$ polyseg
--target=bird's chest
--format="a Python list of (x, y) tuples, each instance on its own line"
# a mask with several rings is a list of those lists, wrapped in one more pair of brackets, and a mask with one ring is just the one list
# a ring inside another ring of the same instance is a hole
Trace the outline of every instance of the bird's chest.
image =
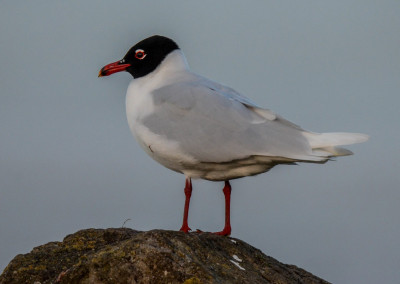
[(126, 100), (126, 110), (127, 120), (131, 131), (139, 143), (144, 149), (147, 152), (151, 152), (151, 144), (158, 139), (155, 134), (146, 127), (144, 126), (143, 121), (145, 118), (153, 113), (154, 109), (154, 104), (151, 95), (150, 91), (145, 88), (141, 87), (134, 84), (130, 84), (127, 91)]
[(144, 151), (154, 159), (168, 168), (176, 171), (181, 172), (182, 163), (192, 163), (193, 159), (182, 151), (178, 141), (171, 140), (165, 135), (160, 134), (154, 129), (148, 125), (145, 124), (146, 118), (152, 115), (157, 110), (152, 98), (151, 91), (142, 88), (138, 88), (130, 86), (127, 93), (126, 100), (126, 111), (128, 123), (131, 131), (137, 141)]

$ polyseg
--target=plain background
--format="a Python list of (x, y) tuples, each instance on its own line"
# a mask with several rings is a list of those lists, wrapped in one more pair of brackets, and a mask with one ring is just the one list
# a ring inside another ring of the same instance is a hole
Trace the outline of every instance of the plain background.
[[(317, 1), (92, 1), (2, 1), (0, 12), (0, 264), (1, 271), (16, 254), (29, 252), (33, 247), (52, 241), (60, 241), (66, 235), (85, 228), (119, 227), (129, 218), (126, 226), (140, 230), (180, 228), (184, 201), (184, 177), (157, 164), (142, 151), (131, 136), (125, 117), (125, 92), (131, 76), (126, 73), (98, 79), (97, 74), (102, 66), (122, 58), (126, 51), (138, 41), (154, 34), (161, 34), (175, 39), (185, 53), (193, 71), (231, 87), (307, 129), (318, 132), (343, 131), (367, 133), (371, 136), (369, 142), (349, 147), (356, 154), (322, 165), (279, 166), (262, 175), (233, 181), (232, 210), (233, 237), (240, 238), (280, 261), (297, 265), (333, 283), (396, 283), (400, 277), (400, 198), (399, 145), (400, 33), (400, 2), (359, 0)], [(195, 181), (188, 223), (192, 228), (213, 231), (222, 229), (224, 212), (223, 183)]]

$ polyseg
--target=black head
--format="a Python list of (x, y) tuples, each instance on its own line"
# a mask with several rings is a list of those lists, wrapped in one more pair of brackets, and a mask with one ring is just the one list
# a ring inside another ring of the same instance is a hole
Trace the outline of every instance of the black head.
[(120, 71), (127, 71), (135, 78), (139, 78), (145, 76), (155, 70), (168, 54), (174, 50), (179, 49), (178, 45), (172, 40), (166, 37), (155, 35), (141, 41), (132, 47), (127, 53), (122, 60), (106, 65), (100, 70), (99, 77), (103, 76), (107, 76)]

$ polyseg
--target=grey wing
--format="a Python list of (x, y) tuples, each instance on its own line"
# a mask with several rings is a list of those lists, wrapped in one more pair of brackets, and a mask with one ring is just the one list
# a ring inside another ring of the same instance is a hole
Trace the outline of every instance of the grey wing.
[(178, 142), (180, 149), (201, 162), (227, 162), (255, 155), (279, 157), (304, 160), (310, 159), (314, 160), (311, 153), (311, 149), (306, 139), (302, 134), (302, 129), (285, 121), (268, 110), (263, 116), (263, 109), (252, 104), (248, 105), (241, 99), (235, 99), (236, 93), (228, 95), (214, 86), (214, 88), (196, 82), (178, 83), (163, 87), (152, 93), (155, 106), (154, 113), (143, 119), (142, 123), (154, 131), (170, 140)]

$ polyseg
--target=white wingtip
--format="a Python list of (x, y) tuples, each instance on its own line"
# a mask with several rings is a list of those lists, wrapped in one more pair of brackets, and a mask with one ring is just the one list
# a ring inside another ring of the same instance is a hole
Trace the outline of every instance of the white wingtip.
[(332, 147), (344, 145), (348, 145), (352, 144), (366, 142), (369, 138), (369, 136), (364, 134), (358, 133), (338, 133), (340, 132), (332, 133), (321, 133), (303, 132), (303, 135), (307, 138), (311, 148), (315, 149), (319, 148)]

